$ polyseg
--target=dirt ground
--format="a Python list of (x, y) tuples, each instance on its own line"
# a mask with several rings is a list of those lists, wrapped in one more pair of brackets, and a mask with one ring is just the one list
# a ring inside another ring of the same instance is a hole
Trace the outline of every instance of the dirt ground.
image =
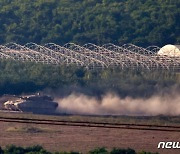
[(85, 153), (97, 147), (105, 147), (111, 150), (113, 147), (122, 148), (126, 148), (130, 147), (138, 151), (143, 151), (158, 152), (164, 154), (179, 154), (180, 150), (167, 150), (157, 149), (158, 142), (163, 141), (180, 141), (180, 132), (167, 132), (155, 131), (133, 130), (120, 129), (98, 128), (93, 128), (73, 126), (61, 126), (26, 124), (21, 124), (5, 122), (0, 122), (0, 144), (3, 148), (7, 145), (13, 144), (19, 146), (28, 146), (37, 145), (37, 144), (42, 146), (46, 149), (50, 151), (79, 151)]

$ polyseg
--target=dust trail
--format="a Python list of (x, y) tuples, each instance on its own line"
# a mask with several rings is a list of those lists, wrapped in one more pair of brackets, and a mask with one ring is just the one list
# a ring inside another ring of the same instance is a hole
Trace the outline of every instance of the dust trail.
[(109, 93), (103, 96), (101, 100), (83, 94), (79, 94), (73, 93), (72, 94), (64, 98), (58, 98), (58, 96), (55, 100), (59, 103), (58, 107), (57, 112), (73, 114), (97, 115), (161, 115), (159, 114), (168, 115), (180, 115), (180, 96), (177, 94), (173, 94), (157, 96), (153, 96), (149, 98), (133, 98), (129, 97), (123, 98), (120, 97), (115, 94)]

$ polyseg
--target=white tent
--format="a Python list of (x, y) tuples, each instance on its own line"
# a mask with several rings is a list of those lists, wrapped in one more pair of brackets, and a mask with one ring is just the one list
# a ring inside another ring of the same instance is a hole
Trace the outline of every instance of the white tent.
[(180, 57), (180, 45), (172, 45), (168, 44), (170, 45), (166, 45), (159, 50), (157, 54), (160, 55), (172, 57)]

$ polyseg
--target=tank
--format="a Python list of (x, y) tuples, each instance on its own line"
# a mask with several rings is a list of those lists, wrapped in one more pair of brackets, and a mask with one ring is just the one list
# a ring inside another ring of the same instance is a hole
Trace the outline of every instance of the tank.
[(12, 100), (9, 100), (4, 103), (4, 108), (7, 110), (15, 111), (26, 112), (36, 113), (45, 114), (50, 114), (55, 113), (56, 109), (58, 105), (58, 103), (54, 102), (52, 97), (44, 95), (36, 94), (34, 95), (29, 95), (17, 97)]

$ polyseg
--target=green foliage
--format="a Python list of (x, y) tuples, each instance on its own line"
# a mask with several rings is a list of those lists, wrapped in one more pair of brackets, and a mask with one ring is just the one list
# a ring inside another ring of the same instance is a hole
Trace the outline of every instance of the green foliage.
[(109, 152), (105, 149), (107, 148), (97, 148), (89, 152), (89, 154), (108, 154)]
[(4, 151), (4, 154), (50, 154), (52, 153), (48, 152), (44, 149), (42, 149), (44, 148), (38, 145), (31, 147), (24, 148), (22, 147), (18, 147), (14, 145), (10, 145), (9, 147), (8, 145)]
[(0, 154), (3, 154), (4, 152), (2, 148), (0, 146)]
[(10, 145), (9, 147), (8, 145), (4, 151), (4, 154), (11, 154), (9, 153), (14, 154), (20, 154), (24, 153), (24, 149), (21, 147), (17, 147), (13, 145)]
[(119, 149), (115, 148), (109, 153), (112, 154), (136, 154), (135, 150), (129, 148), (127, 149)]
[[(22, 148), (24, 147), (18, 147), (14, 145), (10, 145), (8, 146), (4, 149), (1, 149), (0, 147), (0, 154), (53, 154), (53, 153), (47, 151), (42, 147), (38, 145), (37, 145), (30, 147)], [(135, 150), (129, 148), (127, 149), (114, 148), (110, 153), (106, 148), (97, 148), (88, 152), (90, 153), (88, 154), (136, 154)], [(81, 154), (78, 152), (55, 152), (54, 154)], [(139, 154), (157, 154), (159, 153), (154, 153), (142, 151), (142, 152), (137, 153)]]
[(74, 66), (67, 66), (69, 67), (61, 66), (47, 65), (43, 64), (31, 63), (23, 63), (16, 61), (12, 61), (0, 60), (0, 95), (5, 94), (20, 94), (25, 93), (36, 92), (47, 88), (56, 89), (62, 90), (62, 95), (66, 94), (73, 92), (79, 92), (84, 93), (88, 95), (98, 96), (98, 97), (109, 92), (115, 92), (121, 96), (144, 97), (148, 97), (156, 93), (163, 91), (164, 89), (167, 90), (174, 86), (179, 90), (180, 86), (178, 75), (175, 73), (164, 71), (145, 71), (129, 70), (111, 69), (111, 68), (100, 70), (87, 70), (83, 68), (79, 68)]
[(59, 44), (63, 44), (67, 42), (75, 42), (81, 44), (89, 42), (100, 44), (111, 42), (116, 44), (127, 43), (133, 43), (144, 46), (155, 44), (160, 46), (169, 43), (175, 44), (180, 43), (179, 30), (179, 16), (180, 12), (179, 8), (180, 2), (169, 0), (164, 1), (160, 0), (120, 0), (67, 0), (69, 1), (61, 0), (40, 0), (36, 1), (32, 0), (12, 0), (14, 1), (4, 0), (0, 2), (0, 43), (4, 43), (13, 41), (19, 43), (34, 42), (39, 43), (54, 42)]

